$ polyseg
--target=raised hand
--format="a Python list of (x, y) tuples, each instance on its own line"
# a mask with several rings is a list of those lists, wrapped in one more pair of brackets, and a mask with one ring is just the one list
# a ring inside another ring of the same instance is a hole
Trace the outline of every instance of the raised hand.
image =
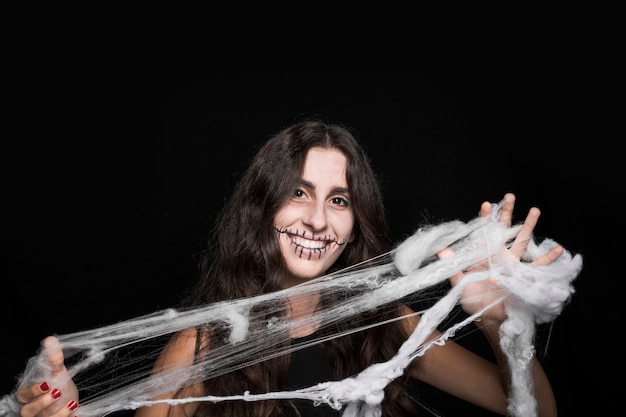
[[(491, 280), (472, 283), (467, 285), (461, 298), (462, 308), (469, 314), (474, 314), (493, 302), (506, 293), (506, 289), (499, 287), (496, 278)], [(500, 254), (507, 262), (520, 262), (529, 244), (541, 213), (537, 207), (531, 207), (520, 229), (510, 247)], [(508, 193), (504, 196), (502, 208), (498, 220), (511, 228), (513, 212), (515, 204), (515, 194)], [(563, 247), (559, 245), (533, 260), (531, 265), (547, 265), (555, 261), (564, 251)], [(503, 301), (483, 313), (481, 318), (495, 320), (501, 322), (507, 318)], [(488, 260), (463, 272), (456, 274), (450, 278), (451, 285), (456, 286), (467, 273), (488, 269)], [(493, 206), (490, 202), (486, 201), (481, 204), (480, 217), (487, 217), (492, 215)], [(438, 253), (441, 259), (453, 255), (453, 249), (447, 248)]]

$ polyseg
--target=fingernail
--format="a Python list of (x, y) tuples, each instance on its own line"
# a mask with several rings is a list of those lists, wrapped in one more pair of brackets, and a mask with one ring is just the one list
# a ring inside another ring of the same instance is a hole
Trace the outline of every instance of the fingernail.
[(58, 399), (61, 395), (61, 394), (60, 390), (59, 390), (55, 388), (51, 393), (51, 396), (56, 399), (57, 397)]
[(50, 387), (49, 386), (47, 382), (43, 382), (42, 384), (41, 382), (40, 389), (43, 391), (48, 391)]
[(78, 407), (78, 403), (75, 401), (73, 400), (69, 402), (67, 406), (70, 410), (73, 410), (77, 408)]

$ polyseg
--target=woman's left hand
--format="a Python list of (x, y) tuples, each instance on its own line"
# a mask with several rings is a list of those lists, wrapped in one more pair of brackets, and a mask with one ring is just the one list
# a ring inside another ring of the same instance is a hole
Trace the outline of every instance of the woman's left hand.
[[(505, 293), (505, 289), (498, 286), (496, 281), (490, 280), (485, 280), (466, 285), (461, 300), (462, 308), (469, 314), (474, 314), (490, 304)], [(508, 262), (519, 262), (526, 250), (541, 213), (537, 207), (531, 207), (523, 224), (510, 247), (502, 254)], [(499, 220), (510, 227), (512, 223), (512, 217), (515, 204), (515, 194), (507, 193), (504, 197), (502, 208)], [(555, 261), (564, 251), (563, 247), (559, 245), (532, 261), (531, 265), (548, 265)], [(506, 317), (504, 302), (500, 302), (482, 313), (481, 317), (487, 320), (504, 321)], [(456, 274), (450, 278), (451, 285), (455, 287), (466, 274), (480, 268), (486, 268), (486, 263), (475, 267), (470, 270)], [(490, 216), (492, 212), (492, 204), (486, 201), (481, 204), (480, 217)], [(453, 255), (452, 248), (446, 248), (438, 254), (441, 259)]]

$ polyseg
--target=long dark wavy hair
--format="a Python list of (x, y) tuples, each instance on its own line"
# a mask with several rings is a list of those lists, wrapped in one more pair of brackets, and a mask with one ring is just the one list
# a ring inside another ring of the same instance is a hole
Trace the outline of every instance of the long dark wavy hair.
[[(342, 125), (328, 124), (318, 120), (306, 120), (285, 128), (263, 144), (236, 185), (231, 196), (218, 215), (216, 224), (208, 240), (208, 247), (200, 263), (200, 277), (195, 287), (183, 302), (183, 306), (193, 306), (274, 292), (282, 289), (282, 281), (285, 268), (273, 222), (277, 211), (292, 195), (298, 184), (308, 150), (314, 147), (339, 149), (347, 158), (347, 179), (355, 220), (354, 239), (345, 249), (328, 273), (350, 266), (388, 252), (391, 246), (380, 185), (366, 153), (350, 130)], [(324, 342), (323, 347), (331, 359), (336, 379), (342, 379), (357, 373), (373, 363), (391, 359), (408, 335), (400, 321), (394, 320), (389, 324), (373, 326), (368, 330)], [(288, 354), (204, 381), (206, 392), (212, 395), (229, 395), (246, 392), (261, 393), (283, 390), (290, 358)], [(264, 401), (224, 401), (215, 403), (203, 402), (196, 416), (243, 417), (279, 417), (293, 414), (293, 401), (268, 400)], [(407, 376), (394, 381), (387, 387), (383, 407), (383, 416), (390, 417), (418, 415), (407, 389)], [(359, 324), (373, 323), (399, 314), (399, 304), (358, 316)], [(199, 339), (212, 341), (207, 346), (199, 345), (197, 354), (202, 355), (202, 349), (210, 349), (218, 330), (210, 325), (199, 329)], [(346, 322), (333, 325), (327, 332), (335, 332), (356, 324)]]

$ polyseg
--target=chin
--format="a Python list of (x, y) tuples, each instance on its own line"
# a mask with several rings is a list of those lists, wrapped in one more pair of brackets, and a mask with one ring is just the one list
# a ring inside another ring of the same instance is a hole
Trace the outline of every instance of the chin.
[(290, 266), (289, 268), (290, 274), (295, 280), (308, 281), (319, 277), (325, 275), (325, 270), (317, 268), (297, 267)]
[(293, 278), (298, 280), (307, 281), (315, 279), (325, 274), (321, 273), (305, 273), (295, 272), (297, 273), (292, 274)]

